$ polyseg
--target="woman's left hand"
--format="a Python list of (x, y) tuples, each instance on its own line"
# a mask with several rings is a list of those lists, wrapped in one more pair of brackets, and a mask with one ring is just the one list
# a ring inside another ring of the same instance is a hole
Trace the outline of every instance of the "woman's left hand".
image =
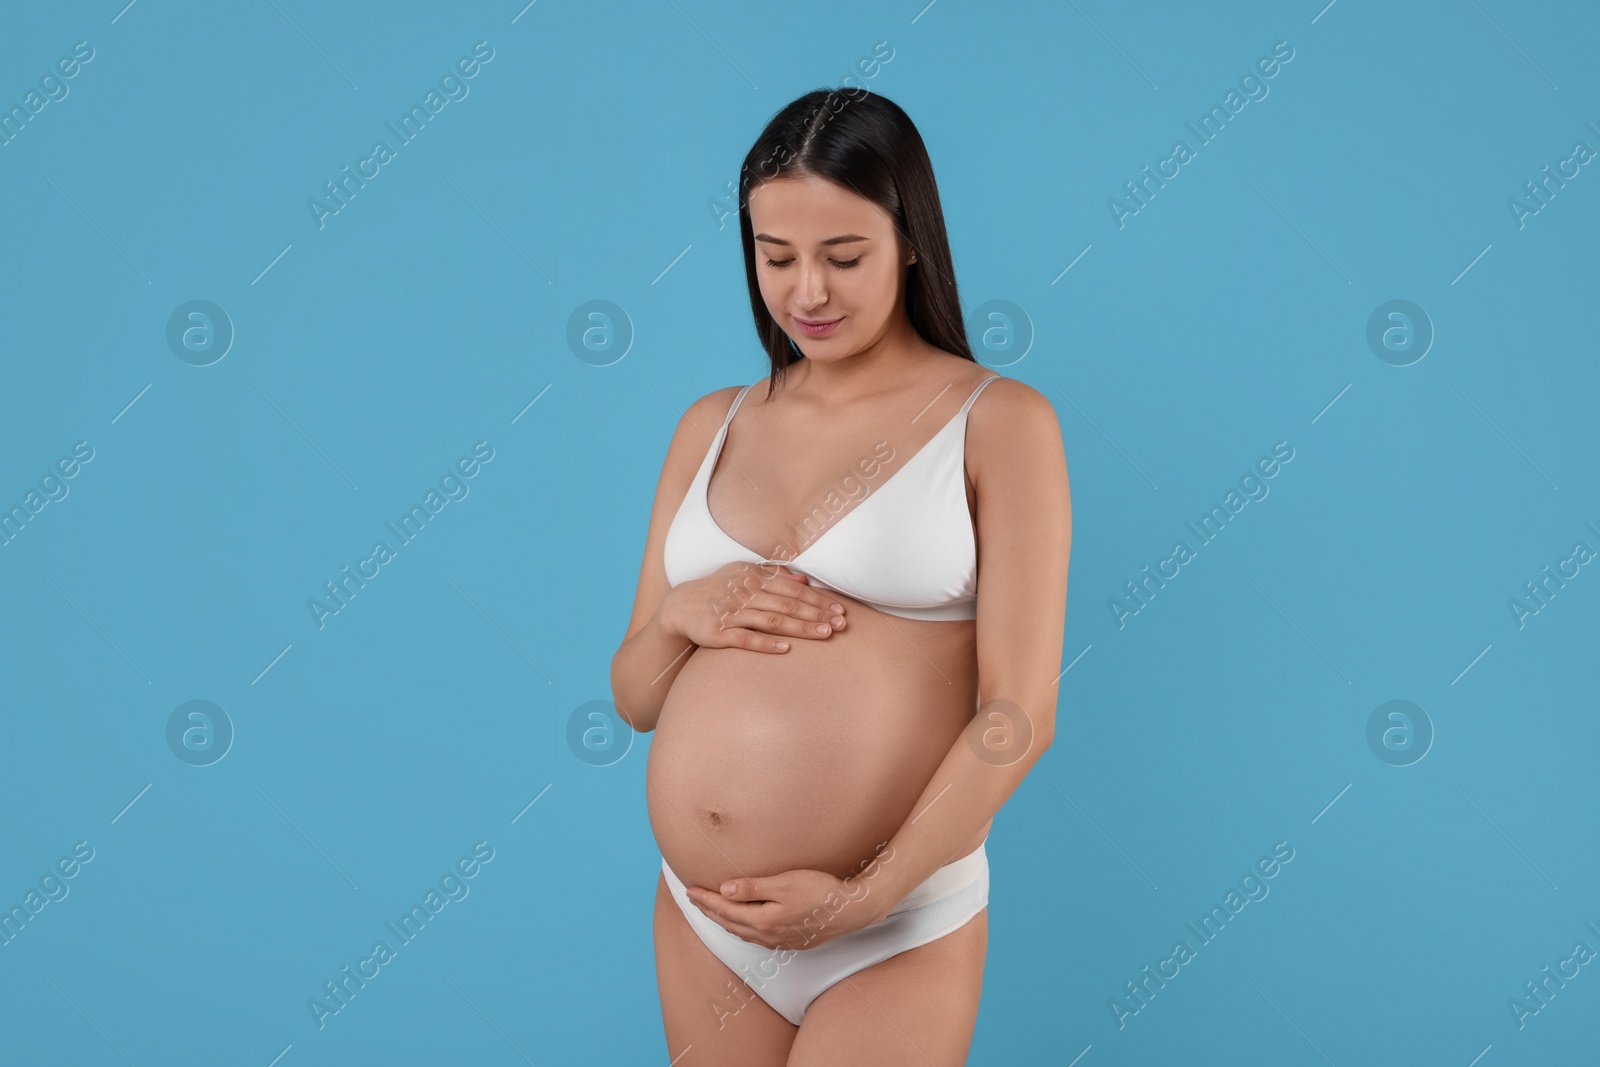
[(856, 879), (849, 883), (823, 871), (800, 869), (760, 878), (735, 878), (724, 884), (722, 894), (698, 886), (686, 886), (688, 896), (700, 910), (739, 938), (768, 948), (801, 950), (813, 948), (833, 938), (868, 926), (884, 917), (887, 909), (880, 908), (882, 894), (873, 894), (866, 882)]

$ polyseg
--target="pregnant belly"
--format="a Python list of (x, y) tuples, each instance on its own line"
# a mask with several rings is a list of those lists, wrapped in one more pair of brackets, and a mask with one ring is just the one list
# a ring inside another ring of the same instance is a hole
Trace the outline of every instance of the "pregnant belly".
[[(757, 877), (794, 869), (819, 869), (843, 878), (857, 871), (905, 822), (940, 763), (972, 717), (976, 699), (975, 622), (933, 622), (891, 618), (851, 601), (847, 607), (849, 627), (822, 640), (792, 639), (789, 652), (778, 655), (735, 649), (697, 649), (678, 675), (660, 713), (647, 765), (648, 812), (661, 855), (686, 884), (714, 888), (730, 877)], [(985, 827), (950, 860), (977, 846), (987, 831)]]

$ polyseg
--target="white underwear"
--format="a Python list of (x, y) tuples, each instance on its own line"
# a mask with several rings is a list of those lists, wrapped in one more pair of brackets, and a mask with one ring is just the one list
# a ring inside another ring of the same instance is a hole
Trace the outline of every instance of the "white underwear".
[[(988, 905), (989, 866), (982, 843), (973, 852), (936, 870), (879, 922), (802, 950), (770, 949), (738, 937), (700, 910), (689, 898), (684, 885), (663, 859), (662, 871), (666, 884), (692, 929), (711, 952), (791, 1024), (798, 1026), (809, 1006), (821, 993), (846, 977), (900, 953), (928, 943), (957, 930)], [(736, 1013), (741, 1003), (730, 993), (727, 1011)]]

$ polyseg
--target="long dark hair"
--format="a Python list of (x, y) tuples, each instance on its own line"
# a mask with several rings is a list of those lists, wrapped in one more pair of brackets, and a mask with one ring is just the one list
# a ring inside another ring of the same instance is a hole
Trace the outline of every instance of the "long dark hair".
[(975, 362), (966, 336), (945, 224), (931, 162), (919, 132), (905, 111), (889, 99), (861, 88), (853, 90), (816, 89), (789, 103), (771, 119), (749, 151), (740, 170), (739, 216), (747, 279), (755, 325), (772, 365), (769, 399), (788, 366), (801, 358), (763, 300), (758, 282), (755, 246), (748, 202), (750, 193), (768, 180), (809, 175), (828, 180), (876, 203), (893, 219), (895, 227), (918, 257), (906, 273), (905, 309), (916, 334), (934, 346)]

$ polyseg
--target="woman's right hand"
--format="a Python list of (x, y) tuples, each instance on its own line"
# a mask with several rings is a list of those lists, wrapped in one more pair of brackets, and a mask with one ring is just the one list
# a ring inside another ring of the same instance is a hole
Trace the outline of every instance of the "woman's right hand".
[(843, 605), (836, 597), (808, 586), (808, 577), (785, 567), (734, 561), (700, 579), (686, 581), (670, 588), (657, 611), (659, 625), (668, 633), (683, 637), (700, 647), (717, 648), (731, 647), (776, 654), (788, 651), (787, 638), (824, 639), (844, 626)]

